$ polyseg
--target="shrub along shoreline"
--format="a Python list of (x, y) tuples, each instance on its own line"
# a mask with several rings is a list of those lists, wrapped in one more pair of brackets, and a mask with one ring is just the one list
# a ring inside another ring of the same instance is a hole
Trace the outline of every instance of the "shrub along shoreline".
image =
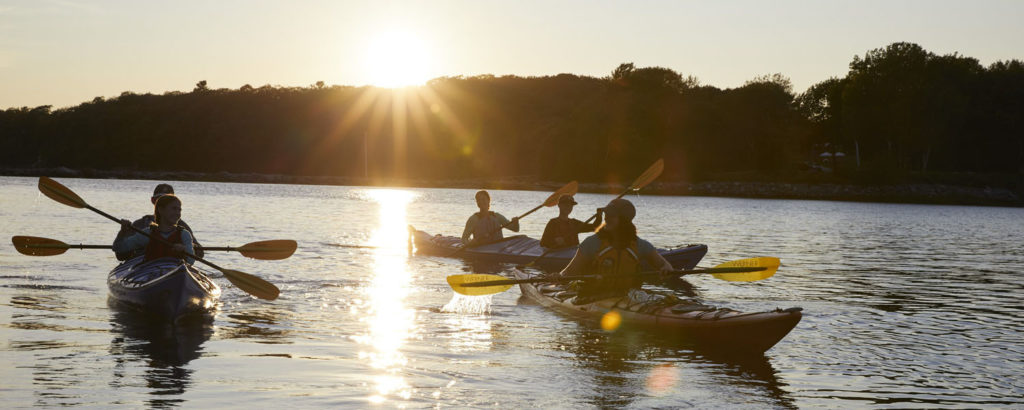
[[(835, 181), (778, 182), (748, 180), (688, 182), (657, 181), (640, 190), (642, 195), (700, 196), (775, 199), (833, 200), (840, 201), (1024, 207), (1024, 184), (1017, 184), (1017, 189), (980, 183), (958, 184), (931, 182), (898, 182), (879, 184), (866, 184)], [(60, 168), (45, 168), (0, 169), (0, 175), (29, 177), (42, 176), (69, 178), (114, 179), (136, 179), (160, 181), (188, 181), (353, 186), (480, 189), (529, 190), (554, 190), (564, 185), (564, 181), (540, 181), (527, 176), (488, 180), (476, 178), (437, 180), (405, 179), (378, 179), (354, 177), (319, 176), (295, 176), (274, 174), (232, 173), (225, 172), (209, 173), (171, 171), (153, 171), (76, 169)], [(625, 187), (620, 184), (590, 183), (579, 184), (579, 192), (619, 194)]]

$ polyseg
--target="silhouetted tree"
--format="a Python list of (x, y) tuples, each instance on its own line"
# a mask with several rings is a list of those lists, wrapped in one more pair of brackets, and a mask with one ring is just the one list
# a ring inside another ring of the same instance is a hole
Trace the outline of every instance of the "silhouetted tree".
[[(697, 181), (739, 175), (746, 178), (783, 179), (822, 150), (841, 150), (860, 159), (838, 173), (840, 177), (942, 172), (1024, 173), (1024, 65), (1016, 59), (983, 67), (974, 59), (956, 54), (937, 56), (912, 43), (895, 43), (853, 58), (848, 75), (819, 82), (797, 96), (789, 79), (780, 73), (755, 77), (739, 88), (725, 89), (701, 85), (697, 78), (665, 68), (620, 64), (605, 79), (567, 74), (529, 78), (492, 75), (441, 77), (411, 91), (327, 85), (322, 80), (305, 87), (243, 86), (237, 90), (209, 88), (206, 81), (199, 81), (191, 92), (169, 92), (159, 95), (125, 92), (110, 100), (100, 97), (73, 107), (52, 110), (49, 106), (0, 110), (0, 157), (5, 167), (50, 167), (353, 176), (380, 178), (491, 178), (515, 176), (536, 179), (626, 183), (657, 157), (667, 158), (663, 181)], [(163, 155), (168, 147), (178, 155)]]

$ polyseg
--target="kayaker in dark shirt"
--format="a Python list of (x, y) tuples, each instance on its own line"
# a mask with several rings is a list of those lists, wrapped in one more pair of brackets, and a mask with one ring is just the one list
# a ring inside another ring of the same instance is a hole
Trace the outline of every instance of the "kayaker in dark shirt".
[(550, 219), (546, 226), (540, 242), (541, 247), (556, 249), (579, 245), (578, 233), (593, 232), (602, 224), (602, 212), (598, 212), (596, 221), (591, 225), (577, 219), (568, 217), (577, 203), (571, 195), (563, 195), (558, 199), (559, 215), (557, 218)]
[[(194, 243), (191, 233), (178, 224), (182, 208), (180, 199), (173, 194), (165, 194), (157, 198), (154, 205), (154, 218), (157, 222), (144, 229), (145, 234), (137, 233), (125, 236), (114, 242), (112, 248), (117, 252), (124, 252), (140, 248), (144, 250), (145, 257), (144, 262), (165, 257), (175, 257), (184, 259), (189, 263), (195, 262), (184, 253), (195, 254)], [(127, 220), (121, 220), (123, 230), (130, 231), (131, 223)]]
[[(115, 250), (115, 255), (118, 260), (123, 261), (136, 257), (143, 254), (145, 250), (143, 247), (135, 247), (119, 252)], [(155, 205), (158, 198), (163, 195), (170, 194), (174, 194), (174, 190), (172, 186), (165, 183), (161, 183), (156, 186), (151, 197), (151, 202)], [(182, 220), (178, 220), (177, 225), (188, 231), (193, 241), (194, 254), (202, 258), (204, 253), (190, 226)], [(132, 222), (131, 226), (143, 230), (148, 228), (156, 222), (153, 214), (148, 214)], [(133, 229), (122, 227), (115, 238), (115, 242), (122, 241), (128, 236), (136, 233)]]
[(490, 202), (490, 197), (488, 192), (483, 189), (474, 194), (479, 210), (468, 218), (461, 238), (462, 242), (465, 246), (476, 246), (494, 242), (503, 238), (503, 227), (518, 233), (520, 228), (519, 223), (519, 217), (514, 217), (510, 222), (507, 218), (500, 214), (489, 210)]
[(653, 267), (664, 275), (672, 271), (673, 267), (657, 251), (648, 241), (638, 238), (635, 226), (632, 221), (636, 213), (635, 207), (626, 199), (615, 199), (603, 208), (605, 221), (598, 229), (596, 234), (584, 239), (570, 263), (560, 274), (564, 276), (593, 275), (601, 275), (599, 279), (589, 280), (583, 283), (579, 290), (580, 296), (588, 296), (598, 294), (612, 294), (621, 295), (640, 288), (643, 282), (641, 277), (633, 274), (639, 273), (643, 262)]

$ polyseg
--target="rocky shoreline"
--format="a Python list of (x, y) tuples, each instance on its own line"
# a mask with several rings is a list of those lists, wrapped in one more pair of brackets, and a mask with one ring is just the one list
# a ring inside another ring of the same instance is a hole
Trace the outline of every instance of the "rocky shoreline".
[[(1024, 193), (1002, 187), (957, 185), (933, 183), (911, 183), (876, 185), (832, 183), (801, 183), (730, 181), (726, 182), (655, 182), (642, 189), (643, 194), (655, 195), (709, 196), (773, 199), (797, 199), (928, 204), (1003, 206), (1024, 207)], [(76, 170), (65, 168), (47, 168), (43, 169), (0, 169), (0, 176), (39, 176), (105, 179), (137, 179), (167, 181), (190, 181), (357, 186), (376, 186), (399, 187), (531, 190), (556, 190), (564, 183), (545, 181), (539, 182), (528, 177), (513, 177), (496, 180), (471, 179), (429, 180), (410, 179), (385, 181), (356, 177), (299, 176), (240, 173), (155, 172), (128, 170)], [(620, 193), (624, 187), (593, 183), (581, 183), (578, 191), (593, 193)]]

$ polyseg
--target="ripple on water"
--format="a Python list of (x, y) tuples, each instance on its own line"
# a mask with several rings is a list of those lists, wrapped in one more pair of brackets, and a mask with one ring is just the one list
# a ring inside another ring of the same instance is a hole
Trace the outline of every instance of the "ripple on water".
[[(776, 408), (917, 407), (1019, 407), (1023, 405), (1024, 309), (1021, 305), (1024, 215), (1021, 209), (683, 197), (636, 196), (638, 232), (658, 247), (690, 242), (710, 245), (702, 267), (751, 256), (779, 256), (783, 266), (773, 278), (753, 283), (724, 282), (708, 276), (689, 280), (705, 303), (750, 311), (802, 305), (805, 317), (789, 336), (752, 363), (708, 355), (646, 333), (610, 333), (521, 300), (518, 289), (471, 301), (455, 298), (444, 277), (463, 272), (507, 274), (508, 266), (465, 263), (457, 259), (408, 255), (403, 231), (409, 223), (433, 233), (458, 234), (475, 208), (472, 189), (409, 189), (413, 196), (380, 189), (324, 186), (174, 182), (185, 203), (185, 217), (205, 244), (229, 245), (276, 238), (297, 239), (300, 249), (287, 261), (258, 261), (227, 253), (208, 254), (212, 263), (261, 276), (282, 288), (282, 297), (272, 302), (254, 299), (211, 272), (225, 292), (212, 322), (185, 329), (137, 323), (106, 304), (106, 274), (116, 263), (109, 252), (73, 251), (46, 259), (0, 254), (4, 270), (0, 280), (1, 354), (7, 362), (0, 407), (83, 405), (95, 407), (237, 407), (240, 402), (265, 407), (493, 407)], [(0, 194), (6, 201), (0, 219), (20, 235), (62, 231), (61, 241), (81, 241), (116, 232), (116, 225), (98, 216), (56, 204), (39, 195), (33, 178), (4, 178)], [(68, 179), (62, 181), (99, 209), (124, 217), (147, 214), (153, 182)], [(492, 190), (493, 209), (508, 215), (535, 207), (548, 193)], [(536, 236), (554, 212), (546, 207), (522, 222), (522, 232)], [(609, 195), (579, 193), (576, 217), (607, 202)]]

